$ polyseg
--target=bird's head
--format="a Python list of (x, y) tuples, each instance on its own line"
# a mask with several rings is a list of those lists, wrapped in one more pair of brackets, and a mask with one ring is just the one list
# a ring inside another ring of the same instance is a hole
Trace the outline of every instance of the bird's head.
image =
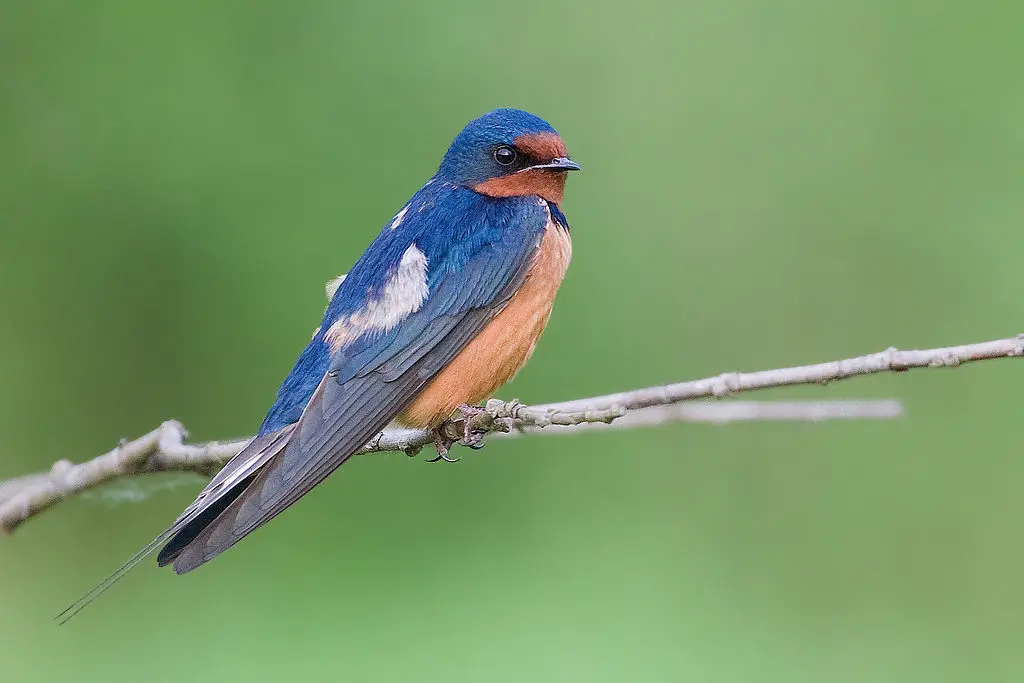
[(439, 174), (449, 180), (488, 196), (503, 197), (537, 195), (548, 201), (559, 204), (562, 200), (567, 172), (581, 168), (568, 157), (565, 145), (555, 130), (543, 119), (521, 110), (502, 108), (488, 113), (470, 122), (454, 140), (441, 163)]

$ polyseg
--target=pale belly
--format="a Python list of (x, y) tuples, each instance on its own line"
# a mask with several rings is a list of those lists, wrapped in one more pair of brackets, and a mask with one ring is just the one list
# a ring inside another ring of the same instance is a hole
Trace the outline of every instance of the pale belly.
[(494, 391), (513, 377), (533, 353), (536, 343), (550, 316), (555, 295), (567, 269), (571, 256), (571, 241), (567, 231), (550, 222), (533, 262), (521, 287), (505, 307), (424, 389), (417, 398), (396, 420), (400, 424), (413, 427), (438, 426), (462, 404), (475, 404), (492, 395)]

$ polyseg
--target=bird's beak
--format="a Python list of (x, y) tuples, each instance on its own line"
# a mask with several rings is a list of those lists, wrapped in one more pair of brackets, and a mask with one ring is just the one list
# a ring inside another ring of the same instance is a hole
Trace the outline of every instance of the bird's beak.
[(530, 166), (527, 170), (540, 169), (544, 169), (558, 171), (576, 171), (581, 170), (581, 166), (567, 157), (558, 157), (553, 159), (549, 163)]

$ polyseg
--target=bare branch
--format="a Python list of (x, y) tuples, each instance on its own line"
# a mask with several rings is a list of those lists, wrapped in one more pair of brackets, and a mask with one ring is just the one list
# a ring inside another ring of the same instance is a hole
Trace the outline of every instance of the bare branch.
[(1024, 333), (1015, 337), (980, 343), (932, 349), (903, 351), (893, 348), (878, 353), (832, 362), (747, 373), (726, 373), (710, 378), (609, 395), (601, 397), (533, 407), (540, 410), (556, 406), (561, 410), (598, 409), (618, 405), (628, 410), (707, 397), (721, 398), (737, 393), (777, 387), (812, 384), (826, 384), (860, 375), (905, 371), (913, 368), (954, 367), (970, 362), (1020, 356), (1024, 355)]
[(629, 411), (622, 417), (609, 424), (594, 423), (578, 425), (572, 429), (548, 430), (554, 433), (570, 434), (580, 429), (589, 428), (632, 428), (656, 426), (675, 422), (721, 424), (748, 421), (802, 422), (819, 422), (833, 420), (888, 420), (903, 416), (903, 406), (899, 401), (888, 399), (875, 400), (778, 401), (735, 401), (682, 403), (644, 408)]
[[(695, 399), (716, 398), (762, 389), (807, 384), (824, 384), (856, 376), (929, 367), (954, 367), (973, 361), (1024, 356), (1024, 334), (1013, 338), (938, 349), (902, 351), (892, 348), (879, 353), (833, 362), (748, 373), (727, 373), (710, 378), (564, 402), (530, 406), (514, 401), (489, 400), (487, 411), (470, 419), (470, 430), (479, 433), (574, 433), (584, 428), (641, 427), (677, 422), (727, 423), (742, 420), (775, 421), (815, 421), (838, 419), (891, 419), (902, 415), (902, 406), (896, 401), (736, 402), (681, 404)], [(248, 439), (194, 445), (186, 444), (187, 432), (179, 422), (169, 421), (149, 433), (79, 465), (61, 459), (47, 472), (0, 482), (0, 531), (12, 532), (18, 525), (71, 495), (116, 479), (154, 472), (191, 471), (210, 476), (248, 443)], [(427, 430), (388, 430), (374, 438), (359, 453), (402, 451), (412, 456), (435, 439)], [(447, 437), (461, 438), (465, 424), (453, 419), (441, 427)]]

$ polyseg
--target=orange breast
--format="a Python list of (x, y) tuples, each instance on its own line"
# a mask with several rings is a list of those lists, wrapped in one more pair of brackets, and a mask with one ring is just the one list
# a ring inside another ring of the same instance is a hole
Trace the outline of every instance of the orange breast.
[(505, 307), (424, 389), (411, 406), (396, 419), (401, 425), (417, 427), (436, 427), (449, 417), (456, 408), (463, 403), (474, 404), (488, 397), (498, 388), (514, 376), (530, 357), (551, 313), (555, 294), (562, 281), (571, 257), (571, 241), (567, 231), (549, 221), (547, 229), (522, 286)]

